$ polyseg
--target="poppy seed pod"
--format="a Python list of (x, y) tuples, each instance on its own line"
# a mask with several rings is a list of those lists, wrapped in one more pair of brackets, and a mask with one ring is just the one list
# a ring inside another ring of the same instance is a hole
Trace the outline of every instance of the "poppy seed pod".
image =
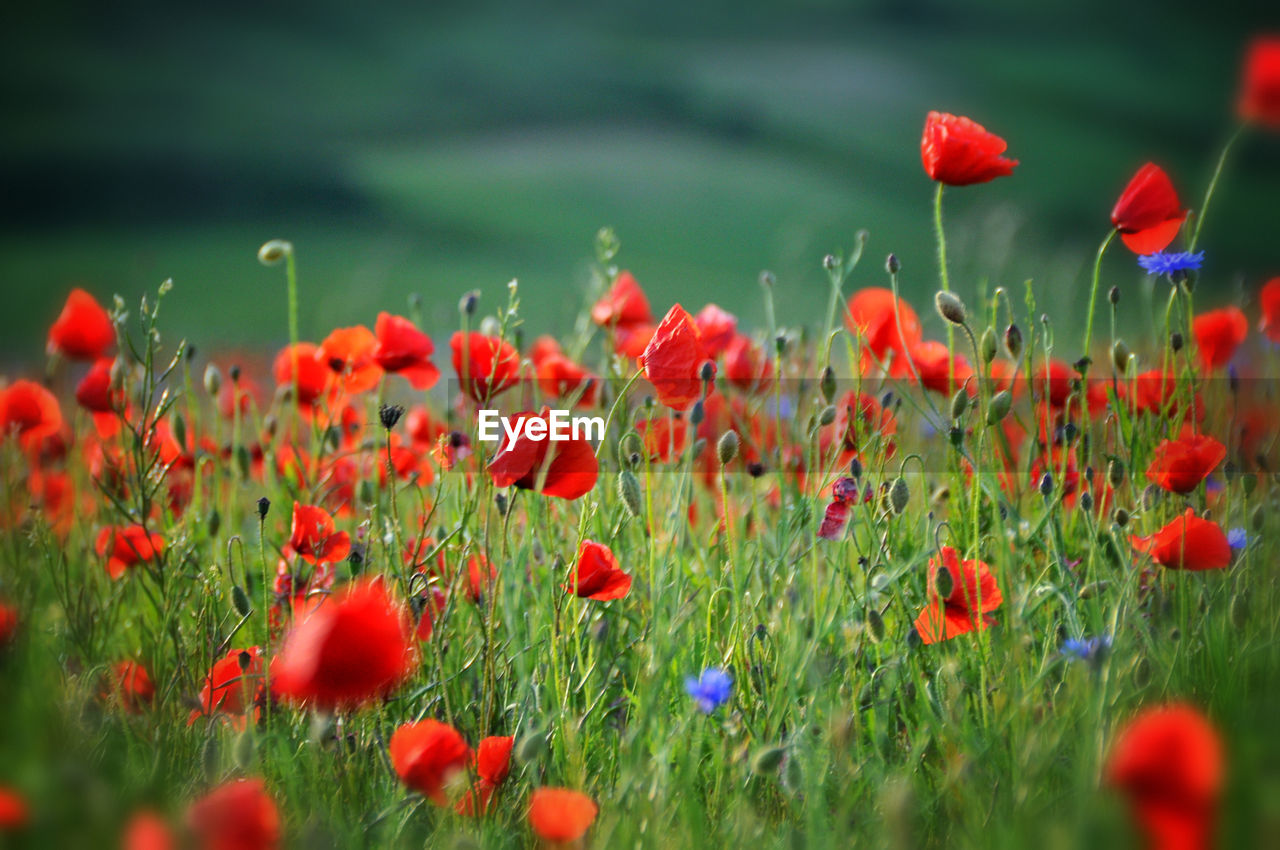
[(982, 359), (985, 364), (991, 363), (996, 358), (998, 347), (998, 342), (996, 333), (994, 327), (988, 326), (981, 337), (980, 344), (980, 351)]
[(265, 519), (268, 513), (271, 504), (269, 499), (264, 496), (257, 501), (257, 511), (260, 519)]
[(617, 493), (629, 514), (634, 518), (638, 518), (642, 514), (640, 485), (635, 475), (630, 470), (622, 469), (617, 476)]
[(1007, 326), (1004, 336), (1004, 340), (1005, 348), (1011, 359), (1017, 360), (1021, 354), (1023, 338), (1020, 330), (1016, 324), (1012, 323)]
[(293, 253), (293, 247), (289, 241), (274, 239), (263, 244), (258, 251), (258, 261), (266, 266), (272, 266), (277, 264)]
[(940, 290), (935, 295), (935, 307), (940, 316), (945, 320), (955, 325), (963, 325), (967, 317), (966, 309), (960, 298), (948, 291)]
[(394, 428), (404, 414), (405, 410), (403, 406), (397, 405), (390, 405), (384, 404), (379, 409), (379, 419), (384, 428), (389, 431)]
[(203, 384), (207, 394), (211, 396), (217, 396), (221, 388), (222, 378), (220, 371), (215, 364), (210, 363), (206, 368), (203, 377)]
[(899, 476), (892, 484), (889, 494), (889, 504), (894, 513), (900, 515), (905, 511), (910, 499), (910, 489), (904, 477)]
[(1011, 408), (1012, 402), (1012, 396), (1009, 390), (1001, 390), (992, 397), (989, 403), (986, 420), (988, 425), (994, 425), (1003, 420), (1008, 414)]
[(1113, 364), (1117, 372), (1122, 374), (1126, 372), (1130, 361), (1132, 357), (1132, 352), (1124, 341), (1120, 339), (1115, 342), (1112, 351), (1112, 356)]
[(717, 446), (717, 456), (722, 467), (727, 465), (737, 456), (739, 449), (739, 437), (736, 431), (730, 429), (723, 434), (718, 441)]

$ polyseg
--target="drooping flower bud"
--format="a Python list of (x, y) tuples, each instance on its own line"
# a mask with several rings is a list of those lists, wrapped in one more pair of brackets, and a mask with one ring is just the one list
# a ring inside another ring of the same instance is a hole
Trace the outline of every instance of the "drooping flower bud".
[(640, 485), (635, 475), (629, 469), (623, 469), (618, 474), (616, 488), (619, 496), (629, 514), (634, 518), (640, 517), (642, 512), (641, 503), (641, 492)]
[(274, 239), (263, 244), (260, 248), (258, 254), (258, 261), (266, 266), (272, 266), (278, 264), (293, 252), (293, 247), (289, 241)]
[(1118, 373), (1123, 374), (1126, 372), (1130, 361), (1132, 357), (1132, 353), (1128, 346), (1123, 339), (1118, 339), (1113, 346), (1112, 355), (1113, 365)]
[(221, 372), (215, 364), (210, 363), (207, 366), (203, 376), (203, 385), (208, 395), (216, 397), (220, 391), (222, 379)]
[(1004, 339), (1005, 348), (1011, 359), (1018, 360), (1022, 350), (1023, 337), (1019, 327), (1014, 323), (1010, 323), (1005, 330)]
[(948, 291), (940, 290), (935, 295), (935, 307), (940, 316), (945, 320), (955, 325), (963, 325), (967, 317), (967, 313), (964, 305), (960, 298)]
[(889, 494), (889, 504), (895, 514), (901, 515), (905, 510), (908, 505), (910, 498), (910, 489), (904, 477), (899, 476), (892, 484)]

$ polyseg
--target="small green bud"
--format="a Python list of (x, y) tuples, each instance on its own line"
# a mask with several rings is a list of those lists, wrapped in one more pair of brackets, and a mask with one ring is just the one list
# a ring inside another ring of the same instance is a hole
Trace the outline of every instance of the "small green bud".
[(216, 397), (220, 391), (222, 379), (220, 369), (214, 364), (210, 363), (207, 366), (203, 376), (203, 385), (208, 395)]
[(823, 397), (828, 404), (832, 403), (836, 394), (837, 386), (834, 371), (829, 364), (823, 369), (820, 380), (820, 389)]
[(722, 467), (726, 466), (736, 458), (738, 454), (740, 441), (737, 432), (731, 429), (722, 434), (717, 444), (717, 456)]
[(266, 266), (272, 266), (277, 264), (293, 253), (293, 246), (287, 241), (276, 239), (263, 243), (258, 252), (258, 261)]
[(980, 352), (982, 359), (985, 364), (991, 363), (997, 355), (998, 351), (998, 341), (995, 329), (989, 325), (981, 337), (980, 344)]
[(1126, 373), (1133, 353), (1123, 339), (1118, 339), (1115, 343), (1112, 350), (1112, 361), (1117, 373), (1122, 375)]
[(641, 489), (637, 478), (629, 469), (623, 469), (618, 473), (616, 487), (618, 495), (627, 511), (634, 518), (641, 517), (642, 511)]
[(1001, 390), (992, 397), (989, 403), (986, 420), (988, 425), (995, 425), (1004, 419), (1008, 414), (1011, 408), (1012, 402), (1012, 396), (1009, 390)]
[(1007, 326), (1004, 336), (1005, 348), (1011, 359), (1018, 360), (1022, 351), (1023, 336), (1020, 330), (1016, 324), (1012, 323)]
[(910, 489), (904, 477), (899, 476), (892, 484), (889, 495), (889, 500), (890, 506), (895, 514), (900, 515), (905, 511), (910, 499)]
[(754, 774), (761, 775), (769, 775), (777, 772), (786, 754), (786, 749), (782, 746), (771, 746), (760, 749), (753, 757), (751, 767)]
[(949, 291), (941, 290), (935, 294), (935, 307), (940, 316), (949, 323), (956, 325), (963, 325), (967, 318), (967, 311), (961, 299)]
[(246, 617), (252, 612), (252, 606), (246, 590), (238, 584), (233, 586), (232, 591), (232, 598), (233, 606), (238, 615), (242, 617)]
[(950, 415), (953, 420), (958, 420), (963, 417), (968, 408), (969, 402), (969, 398), (967, 390), (962, 387), (952, 396), (950, 407)]

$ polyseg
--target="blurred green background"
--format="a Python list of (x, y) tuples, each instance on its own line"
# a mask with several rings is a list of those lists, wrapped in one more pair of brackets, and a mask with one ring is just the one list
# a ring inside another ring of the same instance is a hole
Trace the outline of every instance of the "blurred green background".
[[(257, 265), (255, 250), (268, 237), (290, 238), (300, 254), (303, 336), (317, 339), (337, 324), (372, 323), (379, 309), (404, 310), (409, 293), (421, 293), (432, 334), (453, 328), (459, 294), (480, 287), (491, 310), (517, 277), (530, 331), (564, 331), (587, 284), (594, 232), (613, 225), (623, 242), (619, 262), (636, 273), (660, 311), (677, 299), (693, 309), (712, 299), (753, 325), (763, 320), (757, 274), (767, 268), (778, 275), (780, 323), (820, 322), (826, 295), (820, 258), (869, 229), (868, 257), (851, 285), (882, 284), (884, 254), (899, 253), (909, 294), (923, 300), (936, 286), (930, 183), (921, 171), (918, 138), (929, 108), (965, 113), (1004, 136), (1021, 165), (1013, 178), (947, 194), (953, 278), (962, 292), (1034, 278), (1041, 303), (1060, 322), (1078, 322), (1089, 264), (1116, 196), (1136, 167), (1150, 157), (1169, 168), (1187, 206), (1197, 206), (1218, 149), (1230, 131), (1240, 51), (1260, 21), (1224, 5), (1087, 2), (957, 4), (952, 2), (581, 2), (539, 7), (525, 3), (352, 3), (82, 4), (55, 1), (10, 11), (0, 42), (0, 186), (1, 357), (9, 362), (39, 358), (46, 329), (71, 285), (134, 298), (172, 276), (177, 287), (166, 303), (166, 327), (205, 348), (280, 345), (286, 334), (283, 274)], [(1241, 299), (1279, 269), (1274, 208), (1280, 187), (1277, 138), (1247, 139), (1228, 169), (1205, 233), (1204, 302)], [(1142, 274), (1122, 247), (1108, 258), (1106, 284), (1140, 287)]]

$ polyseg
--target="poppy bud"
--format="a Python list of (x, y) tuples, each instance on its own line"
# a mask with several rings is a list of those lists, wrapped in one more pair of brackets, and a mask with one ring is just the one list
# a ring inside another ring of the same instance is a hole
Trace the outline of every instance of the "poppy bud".
[(867, 637), (874, 643), (880, 643), (883, 639), (886, 633), (886, 628), (882, 617), (878, 611), (873, 608), (868, 610), (865, 624)]
[(953, 420), (958, 420), (963, 417), (968, 408), (969, 398), (966, 389), (961, 388), (952, 396), (950, 407), (950, 415)]
[(372, 505), (374, 501), (374, 491), (373, 486), (370, 480), (366, 479), (360, 481), (358, 492), (359, 501), (363, 504), (368, 505)]
[(828, 254), (824, 256), (822, 263), (824, 269), (830, 272), (838, 268), (839, 263), (835, 256), (831, 254)]
[(254, 737), (251, 731), (247, 728), (237, 736), (233, 751), (233, 756), (237, 765), (242, 770), (247, 770), (252, 766), (256, 749)]
[(779, 332), (775, 338), (775, 348), (778, 356), (780, 357), (785, 355), (787, 347), (787, 338), (785, 332)]
[(776, 279), (773, 273), (767, 270), (763, 270), (759, 276), (759, 282), (761, 286), (767, 289), (772, 289), (776, 283)]
[(987, 364), (991, 363), (996, 357), (998, 348), (998, 342), (996, 333), (993, 327), (988, 326), (981, 337), (980, 344), (980, 352), (983, 362)]
[(509, 504), (506, 494), (499, 492), (494, 496), (495, 506), (497, 511), (500, 516), (506, 516)]
[(1143, 491), (1141, 499), (1144, 510), (1149, 511), (1158, 505), (1162, 499), (1163, 495), (1162, 489), (1153, 484), (1149, 484)]
[(394, 428), (401, 418), (405, 411), (404, 407), (399, 405), (388, 405), (384, 404), (379, 409), (379, 416), (382, 426), (388, 431)]
[(526, 764), (537, 760), (545, 750), (547, 741), (546, 731), (534, 727), (518, 741), (515, 748), (515, 755), (518, 762)]
[(1007, 326), (1004, 336), (1004, 340), (1005, 348), (1011, 359), (1017, 360), (1021, 353), (1023, 340), (1021, 331), (1016, 324), (1012, 323)]
[(1118, 526), (1122, 528), (1126, 527), (1130, 519), (1130, 515), (1128, 511), (1122, 508), (1117, 508), (1113, 514), (1113, 522)]
[(706, 438), (699, 438), (693, 443), (692, 454), (695, 457), (701, 456), (705, 449), (707, 444)]
[(737, 456), (739, 449), (739, 437), (736, 431), (730, 429), (723, 433), (717, 444), (717, 456), (722, 467), (726, 466)]
[(856, 457), (850, 460), (849, 469), (849, 474), (855, 481), (861, 478), (863, 471), (863, 467), (861, 461)]
[(1112, 488), (1119, 488), (1125, 479), (1126, 471), (1123, 462), (1118, 459), (1113, 459), (1108, 463), (1107, 474), (1108, 482)]
[(1094, 505), (1094, 501), (1090, 491), (1085, 489), (1081, 494), (1079, 500), (1079, 505), (1082, 510), (1087, 512), (1091, 511)]
[(483, 336), (499, 337), (501, 333), (501, 326), (498, 319), (491, 315), (487, 315), (482, 320), (480, 324), (480, 331)]
[(913, 627), (908, 633), (906, 639), (907, 648), (910, 650), (918, 649), (923, 643), (922, 639), (917, 629)]
[(900, 260), (894, 253), (890, 253), (887, 257), (886, 262), (886, 270), (891, 275), (895, 275), (899, 273), (901, 268)]
[(173, 420), (173, 436), (179, 447), (186, 447), (186, 426), (184, 416), (175, 412)]
[(477, 307), (480, 294), (478, 290), (470, 290), (461, 297), (459, 304), (459, 309), (461, 313), (468, 317), (474, 315)]
[(834, 371), (830, 365), (823, 368), (819, 384), (822, 395), (826, 402), (831, 403), (833, 400), (837, 389)]
[(901, 515), (905, 510), (908, 505), (910, 497), (910, 490), (905, 478), (899, 476), (892, 484), (889, 494), (889, 503), (891, 508), (895, 514)]
[(221, 387), (221, 383), (222, 379), (220, 371), (215, 364), (210, 363), (206, 368), (203, 377), (203, 385), (208, 395), (213, 396), (217, 396)]
[(263, 418), (263, 428), (266, 435), (269, 439), (274, 439), (278, 431), (278, 418), (273, 414), (269, 414)]
[(747, 464), (747, 473), (753, 478), (759, 478), (765, 473), (765, 467), (760, 461), (753, 461)]
[(252, 611), (252, 607), (246, 590), (238, 584), (233, 586), (232, 591), (232, 598), (233, 606), (238, 615), (242, 617), (248, 617)]
[(837, 413), (836, 408), (832, 405), (827, 405), (820, 413), (818, 419), (819, 425), (823, 427), (830, 425), (835, 421)]
[(1174, 353), (1180, 352), (1184, 345), (1184, 339), (1182, 333), (1174, 331), (1170, 336), (1170, 345)]
[(1045, 472), (1039, 480), (1038, 489), (1040, 493), (1043, 497), (1047, 498), (1052, 495), (1054, 484), (1051, 473)]
[(703, 401), (700, 399), (694, 402), (689, 414), (689, 421), (695, 428), (701, 424), (705, 418), (705, 409)]
[(1108, 300), (1113, 306), (1118, 305), (1120, 298), (1120, 291), (1118, 286), (1112, 286), (1108, 293)]
[(629, 514), (634, 518), (640, 517), (642, 512), (641, 501), (641, 492), (640, 485), (635, 475), (630, 470), (624, 469), (617, 474), (617, 493)]
[(237, 364), (233, 364), (229, 369), (229, 376), (233, 383), (234, 384), (238, 384), (242, 374), (242, 368)]
[[(1073, 362), (1073, 368), (1079, 376), (1083, 377), (1087, 376), (1088, 369), (1092, 364), (1092, 359), (1086, 355)], [(1073, 387), (1078, 389), (1078, 384)]]
[(1112, 359), (1114, 367), (1118, 373), (1123, 374), (1127, 371), (1128, 365), (1132, 357), (1132, 352), (1123, 340), (1119, 339), (1115, 343), (1112, 350)]
[(207, 525), (208, 534), (212, 538), (216, 538), (220, 529), (221, 519), (220, 513), (215, 507), (211, 512), (208, 518)]
[(758, 775), (769, 775), (777, 772), (786, 754), (785, 746), (771, 746), (760, 749), (753, 758), (751, 766), (752, 772)]
[(258, 252), (258, 261), (266, 266), (276, 265), (293, 252), (293, 246), (287, 241), (276, 239), (263, 243)]
[(935, 294), (935, 307), (940, 316), (953, 325), (963, 325), (967, 317), (965, 306), (959, 298), (949, 291), (941, 290)]
[(986, 420), (988, 425), (995, 425), (1004, 419), (1008, 414), (1011, 408), (1012, 402), (1012, 396), (1009, 390), (1001, 390), (992, 397), (989, 403)]
[(952, 426), (948, 431), (948, 437), (950, 442), (953, 446), (958, 448), (963, 444), (965, 430), (957, 426)]
[(246, 480), (250, 477), (251, 469), (251, 460), (249, 452), (246, 446), (242, 444), (237, 448), (236, 456), (237, 463), (241, 477)]
[(260, 519), (264, 520), (268, 513), (270, 506), (270, 500), (264, 496), (257, 501), (257, 511)]

